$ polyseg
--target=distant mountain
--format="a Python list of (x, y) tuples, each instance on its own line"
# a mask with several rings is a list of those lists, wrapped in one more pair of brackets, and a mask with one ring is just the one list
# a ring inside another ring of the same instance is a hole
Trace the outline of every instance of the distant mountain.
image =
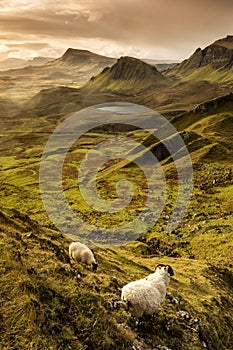
[(179, 62), (175, 60), (166, 60), (152, 59), (142, 58), (141, 60), (151, 65), (153, 65), (161, 72), (171, 68), (175, 67)]
[(157, 70), (156, 67), (150, 65), (138, 59), (126, 56), (127, 57), (122, 57), (111, 67), (106, 68), (99, 74), (96, 77), (92, 77), (90, 81), (84, 86), (87, 88), (101, 91), (105, 91), (123, 94), (131, 95), (147, 90), (151, 88), (157, 88), (166, 86), (170, 84), (170, 80)]
[(8, 58), (2, 61), (0, 61), (0, 71), (4, 71), (13, 69), (17, 69), (24, 68), (28, 66), (40, 66), (44, 64), (53, 59), (54, 58), (44, 57), (34, 57), (33, 59), (27, 60), (22, 59), (18, 58)]
[(215, 82), (229, 82), (233, 80), (233, 36), (230, 35), (225, 38), (216, 41), (202, 50), (203, 49), (199, 48), (187, 59), (173, 68), (168, 72), (167, 76), (172, 77), (185, 78), (185, 80), (207, 80)]
[(163, 72), (176, 66), (178, 64), (176, 63), (158, 63), (160, 64), (155, 64), (155, 67), (159, 70), (157, 71)]
[(81, 50), (69, 48), (63, 55), (62, 57), (58, 59), (59, 63), (61, 60), (61, 62), (72, 65), (88, 64), (92, 63), (93, 64), (105, 65), (108, 64), (110, 65), (116, 62), (116, 59), (104, 56), (91, 52), (87, 50)]
[(22, 59), (16, 58), (7, 58), (7, 59), (0, 61), (0, 71), (9, 70), (7, 69), (21, 68), (26, 66), (27, 62), (27, 61)]
[[(114, 64), (116, 61), (115, 59), (99, 55), (86, 50), (78, 50), (69, 48), (60, 58), (51, 60), (51, 59), (39, 57), (27, 62), (26, 65), (18, 69), (7, 70), (0, 72), (0, 97), (6, 93), (8, 93), (15, 98), (19, 97), (24, 100), (37, 93), (42, 89), (51, 88), (58, 86), (80, 87), (94, 75), (99, 73), (107, 66)], [(4, 90), (1, 90), (1, 85), (4, 85)]]
[(85, 72), (92, 71), (92, 73), (97, 74), (104, 68), (109, 65), (115, 64), (116, 59), (96, 54), (87, 50), (82, 50), (70, 48), (59, 58), (49, 62), (46, 66), (49, 68), (50, 67), (53, 69), (64, 69), (71, 70), (74, 68), (80, 72)]
[(141, 58), (141, 60), (147, 63), (152, 65), (165, 64), (178, 64), (180, 61), (168, 59), (155, 59), (145, 58)]
[[(55, 88), (59, 86), (74, 88), (81, 88), (92, 95), (107, 92), (115, 95), (135, 97), (135, 102), (144, 104), (152, 108), (159, 108), (162, 112), (181, 111), (193, 108), (199, 103), (222, 95), (232, 90), (233, 86), (233, 36), (227, 36), (226, 38), (219, 40), (202, 50), (198, 49), (191, 57), (172, 68), (166, 69), (170, 63), (159, 63), (159, 69), (139, 59), (130, 57), (122, 57), (118, 60), (93, 53), (87, 50), (81, 50), (70, 48), (59, 58), (54, 59), (39, 57), (26, 62), (27, 66), (19, 69), (0, 71), (0, 99), (10, 98), (17, 102), (24, 102), (41, 90)], [(160, 69), (167, 70), (161, 74)], [(20, 60), (18, 64), (25, 64)], [(140, 98), (136, 96), (140, 93)], [(93, 97), (93, 102), (97, 101)]]
[(27, 65), (34, 66), (39, 66), (43, 65), (48, 62), (54, 59), (55, 58), (49, 57), (42, 57), (38, 56), (40, 57), (35, 57), (32, 59), (27, 61)]

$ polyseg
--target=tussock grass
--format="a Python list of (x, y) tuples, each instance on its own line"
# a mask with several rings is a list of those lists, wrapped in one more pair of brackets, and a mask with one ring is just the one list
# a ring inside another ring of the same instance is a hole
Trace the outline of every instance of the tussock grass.
[[(194, 166), (194, 194), (187, 213), (177, 229), (170, 234), (166, 233), (166, 225), (177, 197), (177, 173), (171, 158), (166, 156), (161, 162), (166, 175), (167, 184), (166, 205), (156, 225), (142, 237), (126, 245), (108, 248), (95, 247), (94, 251), (99, 263), (99, 269), (95, 274), (83, 265), (74, 262), (70, 264), (68, 253), (69, 239), (53, 229), (44, 209), (40, 196), (38, 182), (38, 167), (43, 146), (57, 121), (51, 117), (45, 134), (35, 135), (31, 132), (46, 124), (46, 116), (41, 115), (41, 120), (22, 117), (22, 124), (10, 124), (10, 130), (2, 132), (7, 144), (1, 143), (1, 171), (0, 175), (1, 191), (0, 229), (1, 279), (0, 298), (1, 348), (5, 350), (22, 349), (54, 350), (61, 349), (131, 349), (138, 342), (144, 343), (144, 349), (152, 349), (164, 345), (171, 349), (184, 350), (190, 349), (229, 350), (232, 345), (232, 268), (232, 231), (233, 223), (232, 200), (233, 196), (232, 159), (232, 107), (229, 103), (218, 109), (212, 108), (183, 115), (175, 121), (189, 149)], [(131, 179), (135, 191), (133, 201), (126, 209), (116, 214), (100, 215), (89, 208), (82, 199), (77, 187), (77, 171), (86, 152), (100, 141), (111, 138), (112, 133), (94, 131), (83, 136), (79, 143), (73, 146), (66, 159), (64, 170), (64, 187), (67, 198), (75, 213), (90, 223), (104, 227), (124, 224), (131, 221), (144, 206), (148, 194), (144, 174), (134, 165), (118, 161), (106, 165), (99, 174), (97, 184), (100, 195), (107, 201), (117, 198), (116, 185), (121, 178)], [(170, 263), (176, 274), (169, 287), (169, 295), (155, 318), (145, 318), (139, 326), (135, 327), (127, 311), (121, 308), (116, 310), (109, 307), (109, 302), (119, 299), (122, 286), (132, 280), (143, 277), (154, 270), (156, 263)], [(125, 133), (120, 129), (119, 136), (124, 135), (143, 142), (155, 152), (158, 144), (143, 131), (139, 130)], [(186, 310), (188, 318), (179, 314)], [(50, 113), (55, 108), (51, 102)], [(62, 223), (66, 224), (66, 219), (61, 217)], [(73, 240), (76, 232), (71, 232)], [(37, 113), (44, 113), (43, 108)]]
[[(133, 242), (125, 246), (104, 249), (100, 247), (94, 249), (100, 267), (95, 274), (89, 268), (74, 262), (70, 264), (68, 253), (69, 240), (63, 237), (56, 231), (45, 229), (15, 211), (1, 211), (0, 229), (1, 235), (1, 298), (0, 319), (2, 331), (1, 338), (1, 349), (131, 349), (137, 340), (144, 343), (148, 350), (157, 345), (165, 345), (171, 348), (182, 349), (202, 349), (204, 340), (209, 349), (229, 349), (231, 329), (230, 317), (232, 274), (229, 270), (211, 265), (202, 260), (166, 257), (155, 254), (151, 256), (148, 252), (148, 245)], [(128, 313), (123, 309), (115, 310), (107, 307), (110, 300), (119, 300), (121, 288), (125, 283), (142, 277), (153, 271), (156, 264), (161, 262), (172, 265), (176, 273), (170, 284), (166, 301), (155, 318), (144, 318), (137, 328), (133, 325)], [(188, 320), (179, 315), (179, 311), (186, 311), (189, 316)]]

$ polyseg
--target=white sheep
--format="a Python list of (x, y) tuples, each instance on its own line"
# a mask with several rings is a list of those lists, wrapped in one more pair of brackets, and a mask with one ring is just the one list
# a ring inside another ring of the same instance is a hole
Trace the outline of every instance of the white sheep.
[(79, 262), (81, 262), (87, 265), (92, 265), (93, 272), (94, 271), (96, 271), (98, 266), (98, 264), (94, 257), (93, 253), (86, 245), (79, 242), (72, 242), (69, 247), (69, 257)]
[(158, 264), (155, 269), (155, 272), (142, 279), (128, 283), (127, 285), (123, 286), (122, 290), (121, 299), (127, 302), (128, 308), (132, 316), (138, 317), (142, 317), (144, 315), (153, 315), (158, 309), (161, 304), (164, 300), (166, 295), (166, 290), (168, 283), (169, 285), (170, 277), (174, 275), (174, 272), (170, 265)]

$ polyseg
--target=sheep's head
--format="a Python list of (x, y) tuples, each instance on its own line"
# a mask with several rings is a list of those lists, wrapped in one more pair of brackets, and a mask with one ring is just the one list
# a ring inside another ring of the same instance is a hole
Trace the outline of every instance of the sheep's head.
[(92, 269), (94, 273), (97, 269), (98, 265), (98, 263), (97, 262), (93, 262), (92, 265)]
[(168, 277), (173, 276), (174, 276), (174, 271), (170, 265), (160, 264), (158, 264), (155, 269), (156, 272), (161, 273), (166, 273), (170, 276)]

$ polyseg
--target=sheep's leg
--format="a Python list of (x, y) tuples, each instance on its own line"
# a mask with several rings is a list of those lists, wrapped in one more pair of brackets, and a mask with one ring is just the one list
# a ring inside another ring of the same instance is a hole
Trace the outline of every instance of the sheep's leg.
[(118, 308), (122, 306), (126, 308), (128, 308), (128, 303), (126, 301), (122, 300), (115, 300), (114, 302), (113, 300), (114, 306), (114, 308), (118, 309)]
[(131, 302), (129, 301), (126, 302), (127, 311), (132, 312), (133, 308), (133, 306)]
[(118, 308), (122, 307), (126, 308), (127, 306), (127, 302), (123, 300), (113, 300), (111, 301), (107, 301), (106, 304), (108, 309), (120, 309)]
[(142, 318), (141, 317), (131, 316), (131, 318), (129, 322), (129, 324), (130, 328), (135, 329), (133, 330), (137, 331), (139, 326), (140, 326)]

